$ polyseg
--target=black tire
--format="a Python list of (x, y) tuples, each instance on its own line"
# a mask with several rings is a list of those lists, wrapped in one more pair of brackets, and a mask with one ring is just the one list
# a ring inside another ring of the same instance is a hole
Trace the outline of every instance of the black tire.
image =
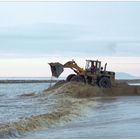
[(98, 82), (99, 87), (106, 88), (111, 88), (112, 87), (110, 79), (107, 77), (101, 77), (99, 81)]
[(73, 76), (77, 76), (74, 74), (70, 74), (66, 79), (67, 82), (69, 82)]
[(75, 75), (77, 76), (73, 76), (70, 81), (82, 82), (85, 83), (86, 82), (84, 77), (79, 75)]

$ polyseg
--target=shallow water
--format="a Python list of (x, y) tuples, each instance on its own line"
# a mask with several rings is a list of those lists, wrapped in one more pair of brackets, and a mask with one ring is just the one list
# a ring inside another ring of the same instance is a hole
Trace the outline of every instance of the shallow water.
[[(26, 84), (0, 84), (0, 119), (0, 123), (3, 123), (9, 121), (9, 122), (14, 121), (20, 118), (21, 117), (27, 117), (28, 115), (32, 115), (33, 113), (38, 112), (39, 109), (40, 111), (40, 104), (35, 104), (35, 99), (32, 97), (23, 97), (19, 95), (22, 95), (31, 93), (36, 92), (36, 94), (43, 90), (43, 89), (48, 87), (49, 85), (48, 83), (40, 84), (31, 84), (24, 83)], [(41, 108), (42, 110), (42, 107)]]
[(140, 126), (140, 96), (130, 96), (108, 97), (96, 97), (84, 98), (80, 99), (69, 97), (63, 94), (51, 93), (53, 94), (45, 95), (43, 94), (42, 90), (48, 87), (50, 84), (41, 84), (34, 84), (0, 84), (0, 138), (140, 138), (140, 132), (139, 134)]
[(42, 130), (38, 132), (40, 133), (34, 132), (30, 133), (26, 138), (128, 138), (140, 138), (140, 132), (139, 134), (140, 128), (140, 97), (132, 96), (134, 97), (115, 97), (113, 98), (111, 97), (100, 99), (99, 98), (95, 101), (98, 103), (96, 107), (91, 108), (85, 113), (88, 113), (79, 119), (76, 119), (64, 125), (57, 126), (48, 130)]

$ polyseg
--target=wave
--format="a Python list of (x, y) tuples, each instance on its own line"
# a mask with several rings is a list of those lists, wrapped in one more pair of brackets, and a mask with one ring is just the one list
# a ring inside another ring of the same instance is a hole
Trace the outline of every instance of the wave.
[[(87, 101), (76, 100), (78, 101), (69, 102), (67, 99), (66, 101), (62, 101), (61, 104), (58, 105), (58, 108), (54, 111), (49, 113), (37, 115), (36, 116), (32, 116), (29, 118), (25, 118), (20, 120), (16, 122), (0, 125), (0, 138), (6, 138), (13, 137), (11, 138), (18, 137), (22, 136), (23, 133), (37, 129), (42, 128), (42, 127), (49, 128), (54, 125), (59, 124), (59, 123), (64, 124), (74, 119), (75, 118), (80, 117), (82, 110), (84, 109), (82, 104)], [(80, 105), (81, 103), (81, 107)]]
[[(76, 90), (77, 86), (73, 83), (67, 83), (63, 84), (57, 83), (57, 84), (43, 91), (42, 92), (42, 93), (37, 95), (36, 93), (23, 94), (22, 96), (29, 96), (30, 98), (35, 96), (39, 101), (41, 96), (45, 96), (42, 98), (47, 101), (45, 102), (51, 105), (51, 111), (50, 109), (48, 113), (46, 113), (37, 115), (33, 115), (33, 116), (27, 118), (27, 117), (17, 120), (19, 121), (14, 122), (10, 122), (5, 124), (1, 124), (0, 127), (0, 138), (14, 138), (21, 137), (24, 133), (35, 130), (36, 129), (41, 129), (42, 127), (49, 128), (57, 124), (63, 124), (63, 125), (71, 120), (79, 118), (85, 114), (87, 114), (83, 112), (88, 110), (87, 109), (96, 105), (96, 102), (88, 99), (89, 97), (93, 97), (94, 96), (90, 91), (90, 90), (88, 86), (88, 92), (86, 92), (87, 89), (81, 88), (80, 90)], [(95, 93), (96, 95), (99, 91), (98, 87), (97, 90), (95, 87)], [(52, 104), (51, 104), (52, 100), (56, 102)], [(83, 98), (83, 97), (87, 97), (88, 98)]]

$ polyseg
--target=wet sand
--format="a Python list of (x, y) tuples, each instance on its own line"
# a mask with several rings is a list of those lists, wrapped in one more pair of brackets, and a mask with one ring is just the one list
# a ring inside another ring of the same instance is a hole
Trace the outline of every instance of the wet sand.
[(97, 86), (94, 86), (82, 83), (76, 82), (70, 82), (60, 81), (58, 82), (53, 86), (43, 91), (46, 93), (53, 92), (55, 92), (56, 91), (60, 93), (70, 94), (75, 97), (81, 97), (85, 98), (85, 97), (102, 96), (122, 96), (129, 95), (127, 96), (136, 95), (140, 95), (140, 86), (130, 85), (127, 84), (129, 83), (120, 80), (116, 80), (112, 87), (113, 88), (101, 88)]

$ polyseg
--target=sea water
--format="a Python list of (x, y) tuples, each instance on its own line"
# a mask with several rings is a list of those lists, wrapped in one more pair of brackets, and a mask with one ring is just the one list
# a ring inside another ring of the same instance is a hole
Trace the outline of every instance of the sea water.
[(93, 97), (85, 99), (78, 99), (70, 98), (66, 96), (53, 93), (49, 95), (45, 95), (42, 91), (51, 85), (47, 83), (23, 83), (21, 84), (0, 84), (0, 138), (128, 138), (140, 138), (140, 97), (138, 96), (100, 97)]
[(32, 101), (36, 100), (34, 98), (24, 97), (20, 96), (23, 95), (27, 93), (30, 94), (35, 92), (38, 93), (42, 90), (48, 87), (50, 85), (47, 83), (36, 83), (38, 84), (32, 83), (24, 83), (20, 84), (21, 83), (17, 84), (0, 84), (0, 119), (0, 123), (4, 123), (8, 121), (9, 122), (14, 121), (20, 118), (21, 117), (27, 117), (27, 116), (39, 111), (43, 108), (39, 106)]

